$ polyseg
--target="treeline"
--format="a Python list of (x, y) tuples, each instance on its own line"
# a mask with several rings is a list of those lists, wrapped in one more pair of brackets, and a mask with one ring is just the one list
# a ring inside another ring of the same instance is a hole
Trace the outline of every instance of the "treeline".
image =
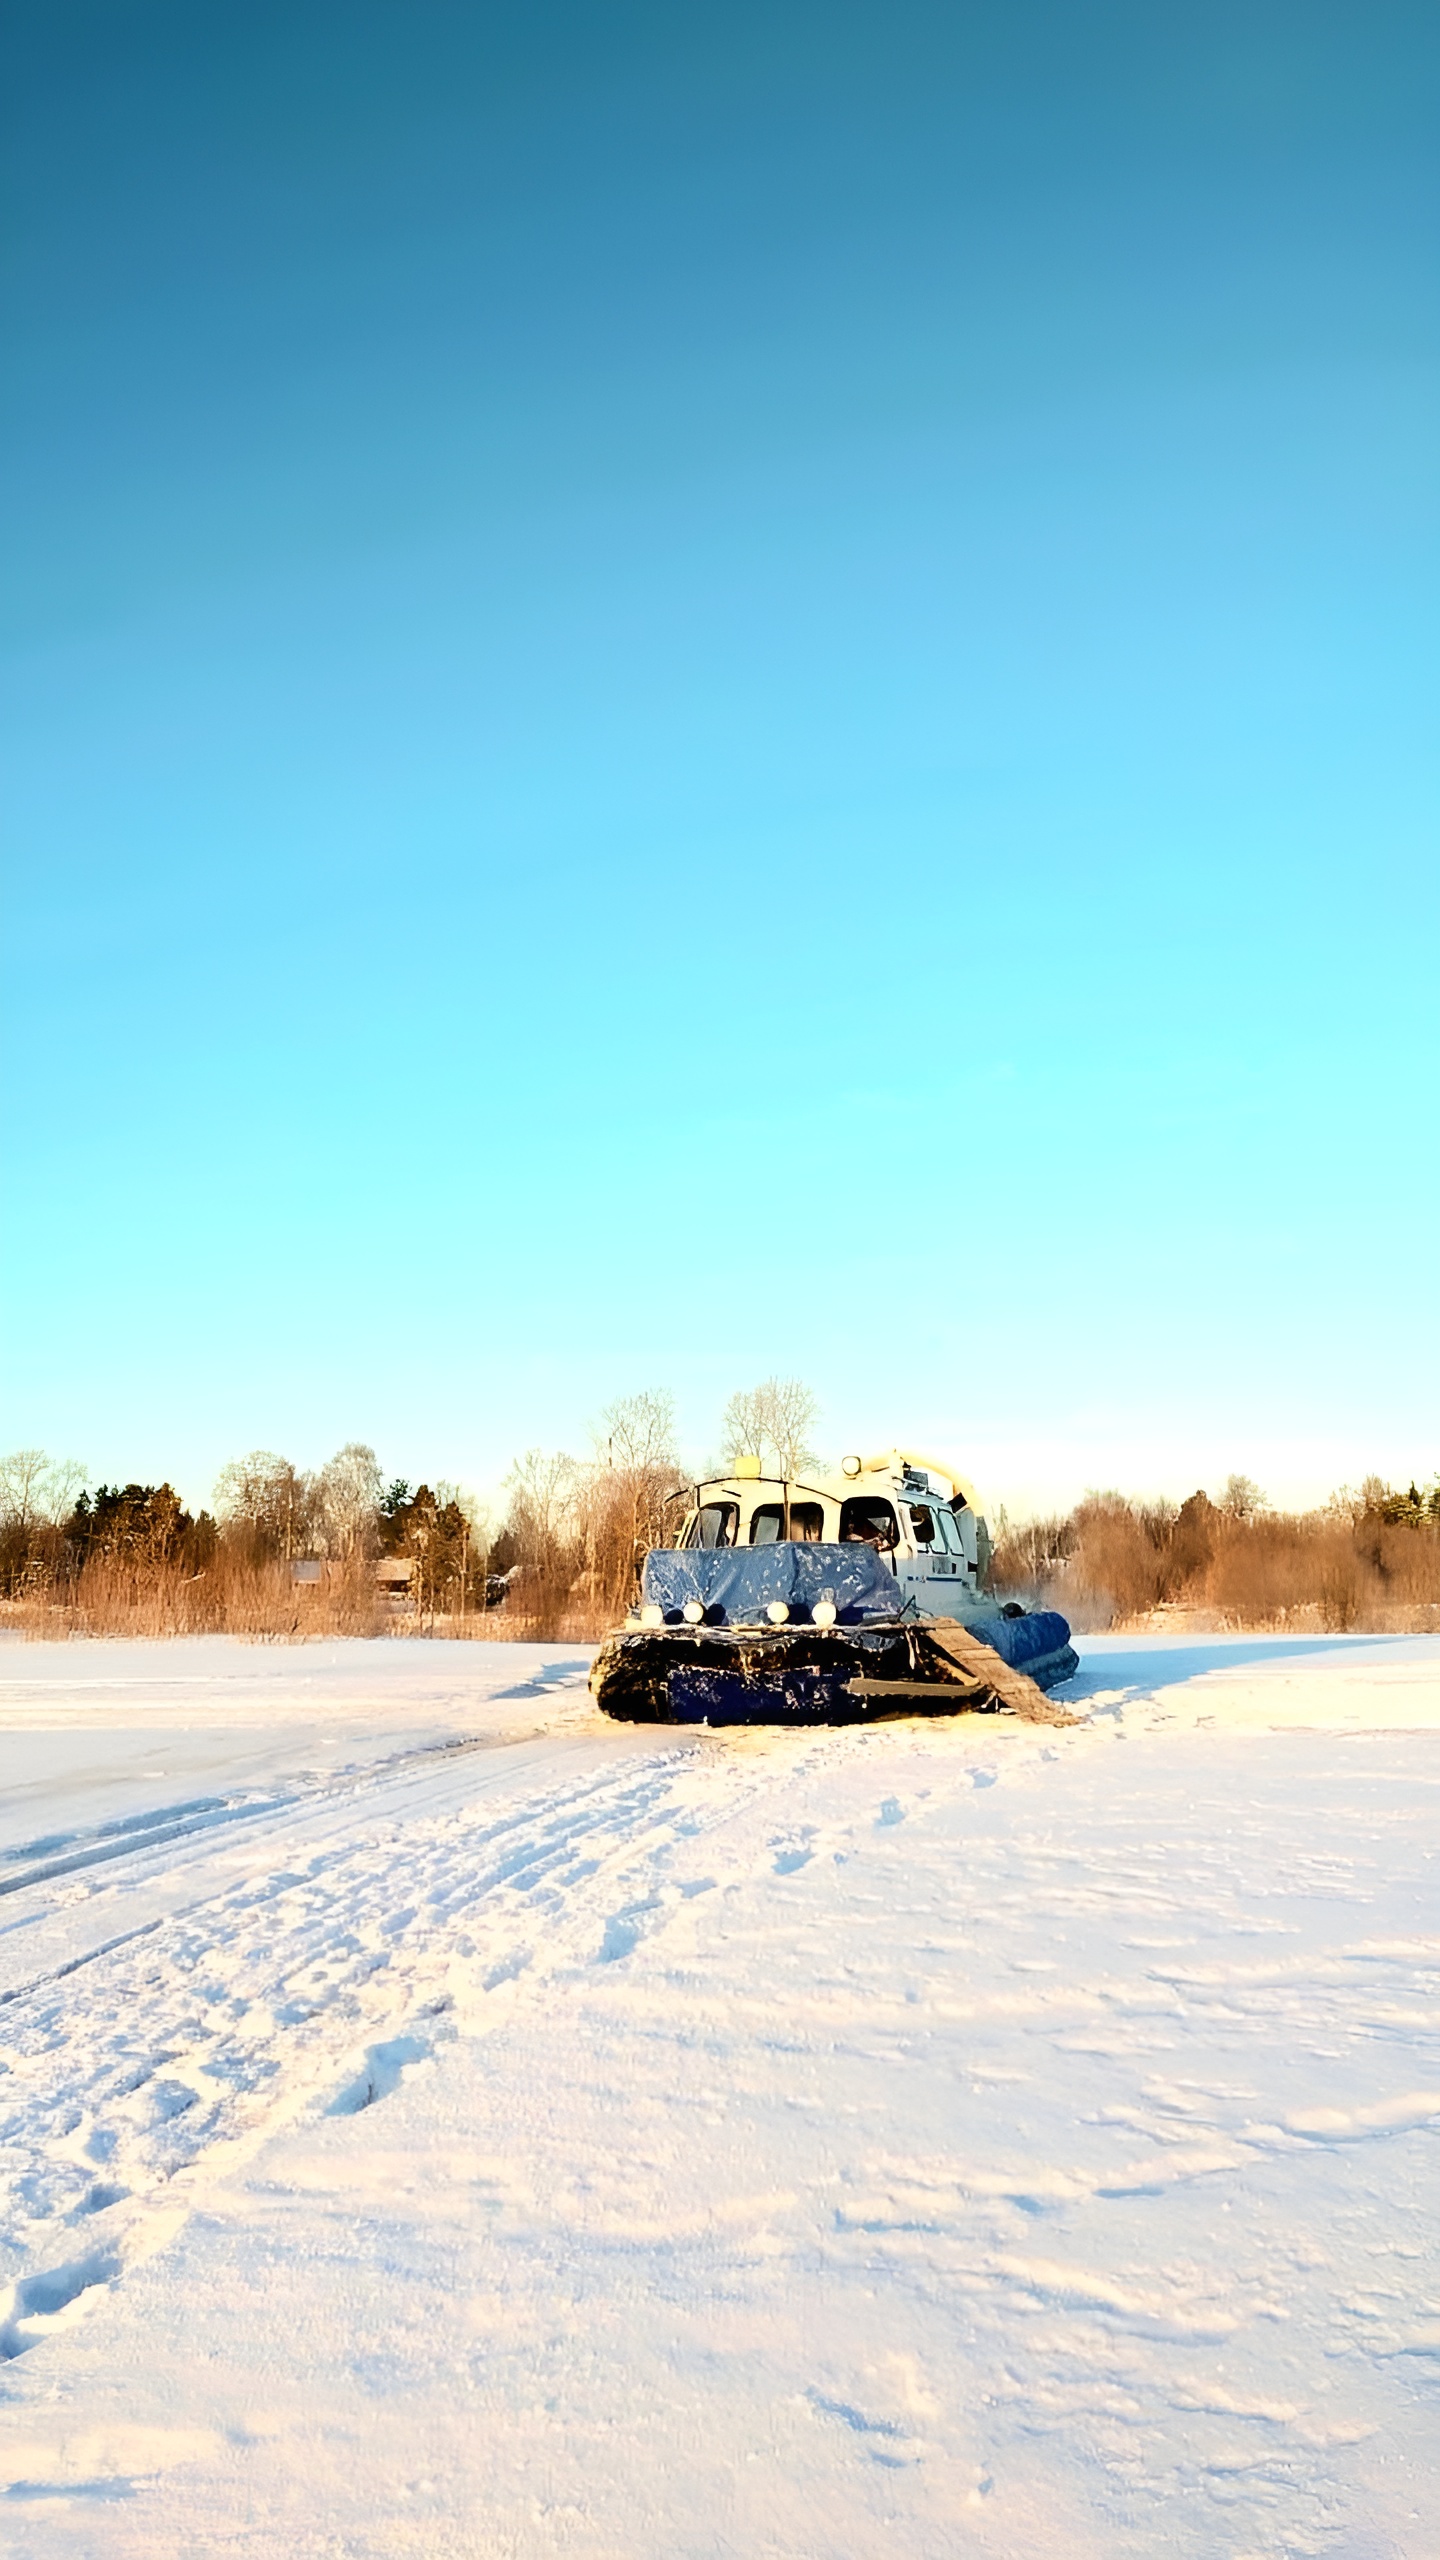
[[(191, 1512), (168, 1482), (83, 1489), (81, 1470), (24, 1450), (0, 1461), (0, 1596), (11, 1618), (35, 1633), (237, 1633), (278, 1636), (388, 1632), (471, 1633), (541, 1638), (596, 1633), (629, 1605), (644, 1552), (672, 1537), (687, 1477), (676, 1452), (673, 1399), (653, 1391), (618, 1400), (599, 1418), (588, 1459), (531, 1449), (514, 1462), (499, 1520), (458, 1485), (385, 1481), (372, 1448), (353, 1442), (313, 1474), (272, 1452), (255, 1451), (222, 1470), (210, 1508)], [(804, 1391), (773, 1381), (732, 1401), (725, 1418), (721, 1462), (774, 1427), (797, 1464), (814, 1406)]]
[(1295, 1514), (1273, 1509), (1250, 1479), (1236, 1475), (1215, 1501), (1199, 1490), (1182, 1502), (1130, 1499), (1117, 1492), (1093, 1493), (1066, 1515), (1015, 1526), (1001, 1517), (992, 1568), (996, 1591), (1062, 1608), (1077, 1627), (1093, 1629), (1147, 1618), (1155, 1611), (1195, 1611), (1219, 1626), (1345, 1631), (1420, 1628), (1440, 1624), (1440, 1481), (1397, 1491), (1377, 1477), (1367, 1478), (1357, 1494), (1343, 1489), (1319, 1510)]
[[(57, 1466), (36, 1450), (0, 1459), (0, 1597), (36, 1631), (152, 1634), (223, 1631), (265, 1635), (376, 1631), (395, 1614), (394, 1590), (399, 1588), (408, 1615), (423, 1623), (492, 1606), (505, 1590), (484, 1511), (455, 1486), (384, 1482), (373, 1449), (353, 1442), (313, 1474), (272, 1452), (257, 1451), (226, 1466), (216, 1483), (213, 1510), (189, 1511), (170, 1483), (81, 1486), (74, 1466)], [(388, 1559), (403, 1559), (406, 1578), (388, 1589), (376, 1570)]]
[[(169, 1484), (83, 1487), (82, 1472), (26, 1450), (0, 1461), (0, 1607), (28, 1632), (157, 1634), (216, 1631), (280, 1637), (397, 1632), (583, 1640), (615, 1623), (634, 1596), (645, 1551), (673, 1541), (695, 1473), (678, 1456), (672, 1398), (652, 1390), (617, 1400), (598, 1419), (587, 1457), (530, 1449), (513, 1463), (496, 1517), (455, 1483), (386, 1482), (371, 1448), (352, 1442), (313, 1474), (270, 1452), (253, 1452), (222, 1470), (209, 1507), (192, 1513)], [(1376, 1478), (1305, 1515), (1275, 1511), (1248, 1477), (1234, 1475), (1215, 1499), (1198, 1490), (1182, 1503), (1093, 1492), (1069, 1514), (1018, 1525), (998, 1516), (991, 1579), (996, 1595), (1061, 1607), (1079, 1629), (1142, 1621), (1158, 1610), (1199, 1612), (1218, 1625), (1346, 1630), (1440, 1624), (1440, 1483), (1397, 1491)], [(794, 1476), (822, 1464), (810, 1444), (818, 1407), (799, 1382), (772, 1379), (732, 1397), (701, 1475), (729, 1467), (743, 1450), (756, 1452), (768, 1472)]]

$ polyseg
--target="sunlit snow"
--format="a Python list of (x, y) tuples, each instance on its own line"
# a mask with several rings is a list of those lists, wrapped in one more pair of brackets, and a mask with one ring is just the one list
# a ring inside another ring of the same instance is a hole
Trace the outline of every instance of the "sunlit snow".
[(1430, 2559), (1437, 2488), (1440, 1907), (1434, 1877), (1440, 1639), (1139, 1638), (1090, 1640), (1068, 1732), (977, 1716), (792, 1733), (615, 1728), (594, 1714), (577, 1648), (445, 1644), (6, 1644), (0, 1651), (0, 2186), (0, 2545), (15, 2554), (575, 2555), (575, 2560), (868, 2560), (868, 2556)]

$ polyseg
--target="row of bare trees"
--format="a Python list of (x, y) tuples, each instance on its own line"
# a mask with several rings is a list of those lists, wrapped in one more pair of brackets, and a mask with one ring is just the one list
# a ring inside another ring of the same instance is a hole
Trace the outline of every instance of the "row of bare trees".
[(508, 1479), (507, 1537), (513, 1542), (516, 1614), (538, 1635), (596, 1632), (629, 1605), (643, 1554), (672, 1540), (686, 1480), (676, 1449), (673, 1399), (664, 1391), (648, 1390), (617, 1400), (603, 1412), (593, 1432), (589, 1459), (531, 1449), (516, 1460)]
[[(614, 1623), (635, 1595), (640, 1565), (647, 1550), (673, 1542), (694, 1477), (678, 1455), (673, 1397), (653, 1388), (618, 1399), (599, 1416), (586, 1460), (532, 1448), (516, 1461), (508, 1480), (509, 1502), (503, 1553), (516, 1572), (515, 1614), (536, 1635), (591, 1635)], [(797, 1380), (771, 1378), (731, 1396), (722, 1416), (719, 1451), (702, 1473), (727, 1470), (742, 1453), (757, 1456), (766, 1471), (793, 1477), (820, 1463), (810, 1443), (820, 1407), (810, 1390)]]
[(1077, 1627), (1100, 1627), (1180, 1608), (1232, 1626), (1377, 1630), (1440, 1625), (1440, 1482), (1399, 1492), (1375, 1476), (1356, 1493), (1343, 1488), (1322, 1508), (1299, 1514), (1274, 1510), (1248, 1476), (1233, 1475), (1215, 1501), (1199, 1490), (1183, 1502), (1130, 1499), (1117, 1492), (1092, 1493), (1069, 1514), (1019, 1525), (1001, 1518), (992, 1567), (993, 1587), (1010, 1595), (1063, 1608)]
[(217, 1519), (258, 1559), (286, 1561), (315, 1556), (339, 1562), (376, 1551), (384, 1483), (373, 1448), (350, 1442), (314, 1474), (300, 1471), (287, 1458), (260, 1449), (224, 1466), (215, 1485)]
[[(214, 1488), (214, 1509), (191, 1514), (169, 1484), (84, 1487), (84, 1470), (26, 1450), (0, 1461), (0, 1595), (45, 1630), (161, 1632), (218, 1629), (282, 1635), (421, 1624), (436, 1632), (462, 1632), (482, 1618), (489, 1634), (584, 1636), (612, 1623), (632, 1600), (643, 1554), (673, 1537), (692, 1478), (678, 1455), (673, 1398), (652, 1388), (616, 1400), (594, 1425), (588, 1457), (530, 1448), (511, 1465), (499, 1522), (457, 1484), (385, 1483), (373, 1448), (353, 1441), (313, 1473), (272, 1451), (256, 1450), (224, 1466)], [(750, 1451), (768, 1468), (791, 1475), (816, 1462), (809, 1442), (819, 1407), (800, 1382), (772, 1378), (732, 1396), (722, 1418), (718, 1467)], [(406, 1565), (403, 1618), (387, 1607), (376, 1573), (391, 1561)]]

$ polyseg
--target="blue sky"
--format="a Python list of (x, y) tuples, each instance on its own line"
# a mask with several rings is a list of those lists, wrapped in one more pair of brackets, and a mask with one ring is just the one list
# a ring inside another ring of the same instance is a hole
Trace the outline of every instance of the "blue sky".
[(31, 0), (10, 18), (4, 232), (5, 1355), (0, 1446), (36, 1442), (110, 1477), (169, 1475), (199, 1499), (224, 1458), (258, 1443), (309, 1463), (362, 1436), (394, 1471), (494, 1484), (522, 1445), (576, 1446), (611, 1395), (669, 1385), (697, 1460), (731, 1388), (777, 1370), (814, 1384), (830, 1449), (896, 1437), (952, 1451), (1014, 1508), (1110, 1482), (1180, 1492), (1245, 1467), (1283, 1499), (1440, 1464), (1436, 1180), (1437, 27), (1421, 6), (736, 6), (170, 5)]

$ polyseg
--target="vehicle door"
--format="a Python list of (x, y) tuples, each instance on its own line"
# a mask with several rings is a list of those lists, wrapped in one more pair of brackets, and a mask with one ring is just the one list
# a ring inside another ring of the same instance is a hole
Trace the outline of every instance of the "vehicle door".
[(967, 1545), (962, 1521), (951, 1506), (943, 1503), (936, 1506), (935, 1516), (949, 1570), (946, 1578), (954, 1583), (953, 1602), (964, 1596), (973, 1594), (973, 1557)]
[(914, 1555), (905, 1561), (904, 1578), (920, 1607), (934, 1616), (952, 1615), (958, 1595), (958, 1559), (947, 1549), (939, 1519), (940, 1505), (913, 1498), (905, 1505), (905, 1524), (914, 1547)]

